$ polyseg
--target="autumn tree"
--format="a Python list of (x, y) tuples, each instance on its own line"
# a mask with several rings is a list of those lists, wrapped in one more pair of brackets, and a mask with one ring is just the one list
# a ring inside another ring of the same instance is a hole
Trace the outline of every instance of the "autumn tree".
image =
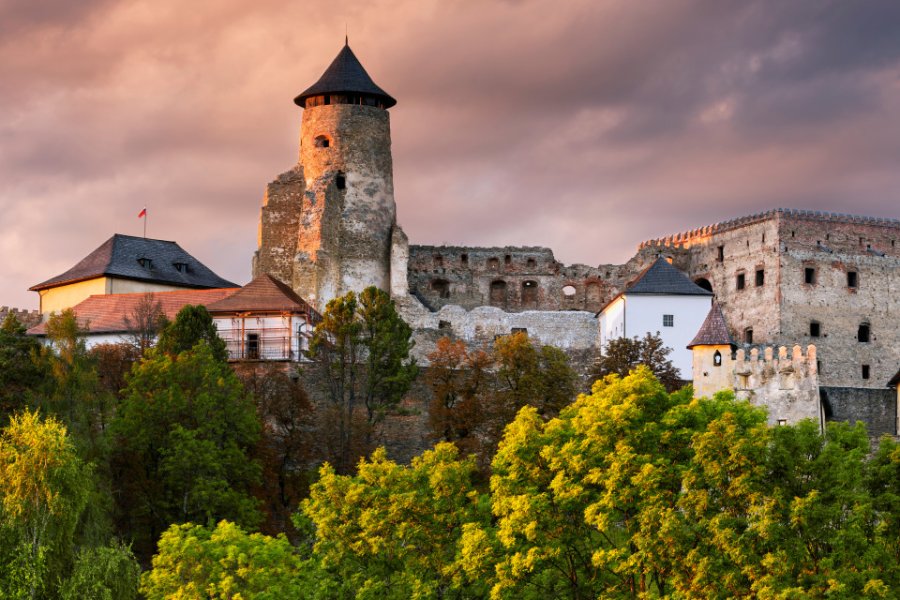
[(656, 334), (647, 333), (644, 338), (632, 338), (622, 337), (610, 340), (597, 360), (593, 374), (598, 378), (602, 378), (610, 374), (617, 374), (623, 378), (639, 365), (646, 365), (656, 377), (666, 388), (670, 393), (685, 384), (678, 372), (668, 357), (673, 350), (665, 346), (658, 332)]
[(114, 465), (121, 488), (119, 496), (122, 526), (135, 540), (138, 556), (148, 556), (159, 535), (172, 523), (204, 522), (226, 518), (244, 525), (256, 525), (259, 517), (257, 502), (249, 492), (259, 479), (259, 465), (249, 458), (259, 438), (260, 427), (252, 401), (229, 366), (217, 358), (207, 344), (201, 341), (192, 349), (173, 356), (153, 350), (131, 373), (112, 429), (115, 436)]
[(193, 349), (199, 341), (204, 341), (215, 359), (223, 362), (228, 359), (227, 346), (218, 333), (212, 318), (204, 306), (198, 305), (186, 305), (177, 314), (175, 320), (165, 326), (161, 331), (157, 345), (160, 351), (175, 356), (182, 352)]
[(401, 318), (388, 294), (371, 285), (358, 295), (351, 292), (328, 303), (321, 323), (316, 326), (310, 345), (310, 356), (316, 363), (336, 427), (337, 439), (333, 449), (334, 462), (339, 472), (346, 473), (352, 468), (354, 456), (370, 451), (379, 426), (388, 414), (396, 409), (417, 374), (417, 368), (410, 354), (412, 348), (411, 329)]
[(153, 345), (161, 332), (169, 324), (162, 307), (162, 304), (153, 293), (145, 293), (130, 314), (125, 316), (124, 320), (128, 333), (126, 340), (141, 354)]
[(533, 344), (525, 332), (517, 332), (510, 335), (501, 337), (495, 342), (494, 357), (499, 381), (498, 396), (507, 409), (507, 423), (523, 406), (534, 406), (543, 417), (553, 417), (565, 406), (572, 402), (577, 394), (576, 389), (576, 376), (569, 363), (567, 355), (561, 350), (553, 346)]

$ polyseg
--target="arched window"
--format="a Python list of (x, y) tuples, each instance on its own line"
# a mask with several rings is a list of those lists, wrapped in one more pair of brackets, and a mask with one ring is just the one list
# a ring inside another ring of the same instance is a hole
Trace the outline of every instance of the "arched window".
[(522, 305), (528, 307), (536, 307), (538, 303), (538, 293), (539, 287), (536, 281), (528, 281), (522, 282)]
[(506, 304), (506, 295), (507, 285), (505, 281), (499, 280), (491, 282), (490, 289), (490, 305), (505, 308)]
[(857, 338), (860, 343), (866, 343), (870, 342), (870, 325), (867, 323), (863, 323), (859, 325)]
[(721, 366), (722, 362), (722, 356), (720, 351), (716, 350), (713, 356), (713, 365), (717, 367)]
[(324, 135), (319, 135), (314, 138), (314, 143), (315, 147), (320, 148), (328, 148), (330, 145), (330, 141), (328, 137)]
[(534, 258), (528, 258), (526, 262), (526, 266), (529, 268), (535, 268), (536, 266), (536, 262)]
[(431, 287), (434, 292), (441, 298), (445, 298), (445, 299), (450, 297), (450, 292), (449, 281), (442, 279), (436, 279), (431, 282)]
[(694, 279), (694, 283), (703, 289), (712, 292), (712, 287), (711, 283), (708, 279), (704, 278), (699, 278), (695, 280)]

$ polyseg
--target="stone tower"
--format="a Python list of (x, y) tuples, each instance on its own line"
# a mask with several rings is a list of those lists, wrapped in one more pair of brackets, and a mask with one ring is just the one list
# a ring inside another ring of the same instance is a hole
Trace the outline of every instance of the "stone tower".
[(732, 356), (736, 346), (729, 332), (722, 312), (718, 304), (714, 302), (700, 329), (687, 348), (692, 350), (693, 382), (695, 398), (712, 397), (717, 391), (733, 388), (734, 363)]
[(387, 110), (397, 102), (373, 82), (350, 48), (347, 43), (318, 81), (295, 98), (294, 102), (303, 108), (298, 164), (269, 184), (264, 197), (260, 220), (258, 246), (253, 262), (253, 277), (268, 273), (290, 285), (298, 294), (321, 311), (332, 298), (373, 285), (385, 290), (390, 290), (390, 247), (396, 220), (396, 209), (394, 199), (389, 115)]

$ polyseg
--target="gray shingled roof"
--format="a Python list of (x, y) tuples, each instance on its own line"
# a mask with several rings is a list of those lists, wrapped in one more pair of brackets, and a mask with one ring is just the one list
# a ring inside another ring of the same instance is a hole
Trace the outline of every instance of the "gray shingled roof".
[[(69, 270), (30, 288), (36, 291), (103, 276), (115, 277), (190, 288), (234, 288), (239, 286), (220, 277), (184, 250), (175, 242), (116, 234)], [(182, 265), (180, 271), (175, 265)], [(142, 266), (140, 259), (145, 259)]]
[(659, 258), (634, 281), (626, 287), (625, 294), (636, 294), (685, 295), (712, 296), (712, 292), (704, 289), (695, 284), (684, 274), (663, 258)]
[(352, 93), (365, 94), (378, 97), (383, 101), (385, 109), (396, 105), (396, 100), (375, 84), (348, 45), (346, 44), (316, 83), (311, 86), (293, 100), (297, 105), (304, 106), (307, 97), (326, 94)]
[(718, 304), (714, 301), (706, 318), (698, 332), (687, 348), (690, 349), (696, 346), (711, 345), (709, 346), (725, 345), (736, 346), (728, 330), (724, 316)]

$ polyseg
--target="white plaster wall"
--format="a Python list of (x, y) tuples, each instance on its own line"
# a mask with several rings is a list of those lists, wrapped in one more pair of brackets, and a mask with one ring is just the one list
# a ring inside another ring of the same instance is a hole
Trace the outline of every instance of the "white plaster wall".
[[(631, 295), (625, 294), (625, 337), (642, 337), (649, 333), (654, 334), (658, 332), (665, 346), (674, 350), (670, 355), (671, 362), (680, 372), (682, 379), (692, 378), (692, 353), (686, 347), (698, 332), (710, 309), (712, 298), (707, 296), (657, 295)], [(670, 314), (674, 316), (674, 327), (663, 327), (663, 314)]]
[(605, 348), (610, 340), (619, 338), (624, 336), (625, 320), (625, 297), (621, 296), (603, 310), (599, 317), (600, 337), (600, 342), (601, 348)]

